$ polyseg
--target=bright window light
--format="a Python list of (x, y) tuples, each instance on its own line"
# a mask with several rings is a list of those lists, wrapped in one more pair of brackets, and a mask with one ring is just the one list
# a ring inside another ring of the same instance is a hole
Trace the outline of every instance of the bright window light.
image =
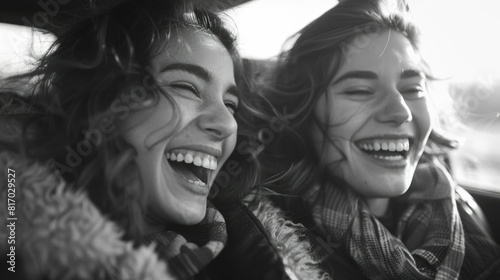
[(449, 73), (455, 80), (472, 80), (480, 76), (500, 77), (500, 23), (498, 12), (500, 8), (500, 2), (496, 0), (480, 0), (476, 1), (462, 0), (420, 0), (411, 2), (415, 20), (420, 27), (423, 34), (423, 55), (433, 63), (432, 67)]
[(254, 59), (269, 59), (277, 56), (280, 52), (286, 40), (310, 22), (337, 4), (339, 1), (331, 0), (309, 0), (305, 1), (289, 0), (253, 0), (226, 11), (238, 37), (238, 44), (243, 57)]
[(51, 35), (42, 33), (25, 26), (14, 25), (10, 24), (0, 23), (0, 38), (2, 38), (2, 42), (0, 45), (0, 77), (20, 73), (26, 71), (32, 67), (36, 57), (42, 55), (48, 48), (55, 38)]
[[(500, 2), (496, 0), (479, 0), (475, 1), (465, 0), (409, 0), (413, 18), (423, 33), (423, 55), (437, 71), (460, 80), (473, 79), (479, 75), (492, 75), (500, 78), (500, 17), (497, 13), (500, 9)], [(226, 11), (238, 35), (240, 51), (244, 57), (254, 59), (267, 59), (276, 57), (280, 52), (285, 41), (307, 24), (338, 3), (338, 1), (322, 0), (253, 0)]]

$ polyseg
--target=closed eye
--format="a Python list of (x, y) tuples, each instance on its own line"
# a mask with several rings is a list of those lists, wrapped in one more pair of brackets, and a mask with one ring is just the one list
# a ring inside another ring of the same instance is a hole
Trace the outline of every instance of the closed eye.
[(368, 90), (349, 90), (344, 92), (346, 93), (344, 94), (353, 95), (368, 95), (373, 93), (372, 91)]
[(366, 100), (371, 98), (375, 92), (373, 90), (369, 89), (348, 89), (343, 92), (345, 96), (350, 99), (355, 100), (361, 101)]
[(235, 115), (238, 110), (239, 107), (238, 104), (232, 101), (227, 101), (226, 100), (225, 105), (228, 109), (231, 114), (234, 115)]
[(196, 87), (189, 83), (183, 82), (178, 82), (174, 83), (171, 83), (170, 86), (177, 89), (188, 91), (194, 94), (199, 98), (201, 98), (201, 94), (200, 93), (197, 89)]
[(420, 86), (415, 86), (417, 87), (413, 87), (405, 89), (400, 91), (404, 98), (409, 99), (418, 99), (424, 97), (425, 91), (425, 89), (424, 88)]

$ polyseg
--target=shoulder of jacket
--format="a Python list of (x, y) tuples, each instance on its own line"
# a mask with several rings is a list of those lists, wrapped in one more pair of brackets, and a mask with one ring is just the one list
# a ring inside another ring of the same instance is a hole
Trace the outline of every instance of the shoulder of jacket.
[(295, 274), (300, 279), (331, 279), (328, 274), (319, 267), (320, 259), (315, 253), (311, 244), (305, 236), (306, 229), (300, 224), (294, 223), (285, 216), (287, 215), (268, 198), (264, 196), (257, 196), (252, 194), (245, 199), (245, 203), (253, 213), (259, 220), (282, 255), (284, 262)]

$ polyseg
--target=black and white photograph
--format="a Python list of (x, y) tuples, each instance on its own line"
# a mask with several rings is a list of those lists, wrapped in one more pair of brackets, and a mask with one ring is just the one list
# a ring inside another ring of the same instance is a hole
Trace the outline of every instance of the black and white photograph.
[(500, 280), (500, 129), (500, 1), (494, 0), (27, 0), (1, 0), (0, 5), (0, 274), (1, 280), (431, 280)]

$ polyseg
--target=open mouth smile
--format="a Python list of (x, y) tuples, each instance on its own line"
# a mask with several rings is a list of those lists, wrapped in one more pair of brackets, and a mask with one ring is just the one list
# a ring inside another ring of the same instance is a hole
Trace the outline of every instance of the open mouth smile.
[(198, 186), (205, 187), (207, 186), (211, 173), (217, 169), (217, 157), (202, 152), (182, 149), (176, 149), (165, 153), (166, 158), (169, 162), (172, 169), (178, 175), (189, 182)]
[(408, 158), (409, 153), (411, 146), (411, 138), (402, 138), (388, 139), (380, 138), (378, 139), (370, 139), (357, 141), (356, 144), (359, 149), (366, 154), (379, 160), (394, 161), (404, 160)]

